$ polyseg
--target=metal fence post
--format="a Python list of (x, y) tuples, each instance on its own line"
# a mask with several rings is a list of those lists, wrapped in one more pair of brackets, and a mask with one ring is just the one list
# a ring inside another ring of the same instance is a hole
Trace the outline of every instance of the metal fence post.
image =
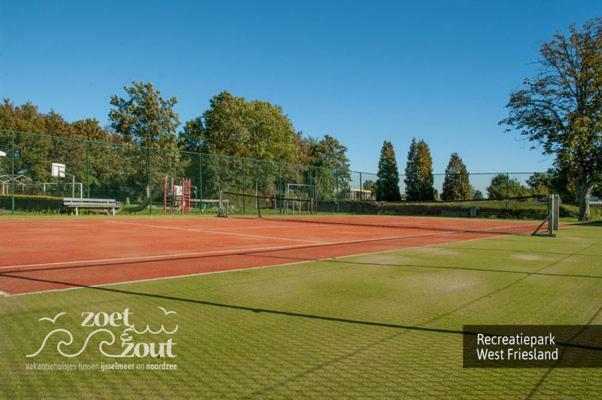
[(151, 172), (152, 174), (151, 157), (151, 151), (150, 147), (147, 147), (147, 173), (148, 177), (147, 194), (149, 202), (149, 214), (152, 214), (152, 188), (151, 190), (152, 184), (152, 177)]
[(201, 201), (201, 206), (202, 208), (203, 190), (203, 184), (202, 165), (202, 153), (198, 153), (199, 157), (199, 190), (198, 192), (199, 198)]
[(87, 198), (90, 198), (90, 178), (91, 180), (90, 173), (90, 162), (89, 158), (90, 146), (90, 141), (86, 140), (86, 145), (85, 149), (86, 155), (85, 153), (86, 161), (86, 186)]
[(359, 199), (360, 201), (363, 200), (363, 187), (362, 176), (362, 172), (359, 172), (359, 183), (360, 181), (359, 190)]
[(15, 213), (15, 176), (15, 159), (16, 155), (15, 142), (15, 132), (11, 130), (11, 179), (12, 177), (11, 186), (11, 213)]

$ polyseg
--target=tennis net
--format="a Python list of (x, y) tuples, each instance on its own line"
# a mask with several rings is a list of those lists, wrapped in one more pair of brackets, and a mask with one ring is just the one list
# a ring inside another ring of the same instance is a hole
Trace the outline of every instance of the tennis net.
[(221, 197), (224, 214), (230, 216), (257, 217), (269, 220), (313, 224), (336, 224), (363, 227), (372, 227), (396, 229), (418, 229), (438, 231), (453, 231), (527, 235), (541, 234), (546, 235), (553, 234), (553, 207), (558, 205), (552, 201), (552, 196), (544, 195), (525, 196), (496, 199), (485, 199), (417, 202), (413, 201), (388, 202), (335, 200), (323, 200), (296, 198), (288, 198), (276, 195), (264, 196), (230, 192), (222, 192)]

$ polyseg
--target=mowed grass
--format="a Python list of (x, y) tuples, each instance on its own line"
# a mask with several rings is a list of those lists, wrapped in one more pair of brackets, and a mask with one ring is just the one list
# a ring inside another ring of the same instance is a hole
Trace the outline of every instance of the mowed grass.
[[(602, 392), (602, 369), (463, 369), (462, 364), (462, 324), (602, 324), (602, 225), (564, 227), (557, 238), (509, 236), (293, 265), (182, 278), (0, 298), (0, 398), (166, 398), (185, 397), (208, 398), (437, 398), (597, 398)], [(175, 359), (109, 359), (98, 354), (99, 337), (92, 340), (88, 348), (79, 356), (68, 360), (56, 352), (56, 336), (35, 360), (24, 356), (37, 350), (52, 324), (38, 318), (68, 312), (55, 323), (73, 332), (75, 343), (63, 349), (79, 350), (90, 329), (79, 326), (82, 311), (113, 312), (130, 308), (135, 324), (172, 327), (177, 322)], [(28, 371), (25, 366), (31, 363), (176, 362), (177, 371)], [(166, 317), (157, 306), (178, 312)]]

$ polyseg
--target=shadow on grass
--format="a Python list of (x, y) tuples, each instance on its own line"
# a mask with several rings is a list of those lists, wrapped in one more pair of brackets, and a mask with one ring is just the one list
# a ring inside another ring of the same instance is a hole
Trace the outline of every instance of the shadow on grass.
[[(374, 321), (368, 321), (302, 313), (281, 310), (277, 310), (232, 304), (221, 303), (204, 300), (196, 299), (153, 293), (149, 293), (104, 286), (94, 286), (70, 282), (14, 275), (10, 274), (3, 274), (3, 276), (16, 279), (61, 285), (70, 288), (79, 288), (103, 292), (159, 299), (165, 300), (241, 311), (251, 312), (257, 314), (266, 313), (264, 314), (275, 315), (333, 322), (366, 326), (435, 333), (462, 335), (477, 335), (477, 332), (470, 332), (459, 330), (429, 327), (425, 327), (418, 325), (407, 325)], [(431, 322), (449, 314), (467, 305), (472, 304), (479, 300), (490, 296), (515, 284), (516, 281), (510, 284), (474, 299), (464, 305), (457, 308), (438, 317), (432, 319), (426, 322)], [(602, 351), (602, 347), (583, 345), (578, 344), (557, 342), (558, 345), (598, 351)]]
[(601, 228), (602, 226), (602, 220), (596, 220), (598, 221), (593, 221), (580, 223), (574, 224), (576, 225), (586, 227), (596, 227)]

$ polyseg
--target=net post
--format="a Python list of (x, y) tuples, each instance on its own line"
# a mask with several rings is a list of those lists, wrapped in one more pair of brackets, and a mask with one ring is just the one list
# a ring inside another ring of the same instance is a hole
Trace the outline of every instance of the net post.
[(256, 193), (255, 202), (256, 200), (256, 205), (258, 214), (258, 218), (262, 218), (262, 213), (259, 198), (257, 194)]
[(258, 189), (258, 183), (256, 179), (255, 184), (255, 203), (257, 209), (259, 210), (259, 206)]
[(553, 231), (554, 207), (555, 199), (554, 194), (550, 194), (549, 196), (548, 203), (548, 214), (547, 218), (548, 226), (547, 225), (548, 234), (551, 238), (553, 235)]
[(554, 200), (553, 219), (553, 229), (556, 231), (560, 230), (559, 229), (559, 219), (560, 215), (559, 214), (560, 198), (559, 194), (554, 194), (555, 202)]
[(227, 215), (224, 208), (223, 193), (224, 192), (220, 190), (219, 196), (218, 211), (218, 217), (226, 217)]

